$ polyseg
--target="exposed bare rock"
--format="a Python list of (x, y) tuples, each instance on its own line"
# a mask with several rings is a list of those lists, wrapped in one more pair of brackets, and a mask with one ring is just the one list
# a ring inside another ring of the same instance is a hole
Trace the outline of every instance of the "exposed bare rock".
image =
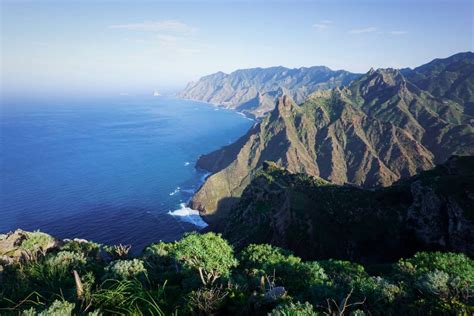
[(325, 91), (319, 91), (309, 96), (305, 102), (299, 105), (286, 95), (279, 97), (274, 110), (259, 123), (252, 127), (249, 132), (235, 143), (200, 158), (196, 166), (213, 172), (192, 200), (191, 206), (201, 211), (203, 215), (214, 215), (207, 220), (222, 216), (237, 202), (245, 188), (255, 176), (255, 172), (265, 160), (273, 161), (293, 173), (303, 173), (322, 178), (336, 184), (346, 184), (369, 188), (388, 186), (400, 179), (415, 175), (445, 161), (450, 155), (474, 155), (474, 128), (471, 124), (472, 117), (464, 113), (463, 105), (451, 100), (440, 99), (409, 82), (398, 69), (379, 69), (370, 71), (346, 87)]
[(47, 234), (40, 232), (29, 232), (19, 229), (0, 236), (0, 264), (6, 265), (21, 261), (33, 260), (39, 256), (44, 255), (51, 250), (57, 248), (62, 242)]

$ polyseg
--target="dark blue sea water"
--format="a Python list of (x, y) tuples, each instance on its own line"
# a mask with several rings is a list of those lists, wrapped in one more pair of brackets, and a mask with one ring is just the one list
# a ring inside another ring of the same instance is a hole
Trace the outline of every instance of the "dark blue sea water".
[(217, 109), (207, 104), (164, 97), (124, 97), (114, 99), (34, 101), (2, 101), (0, 125), (1, 150), (0, 181), (0, 233), (18, 228), (33, 230), (39, 229), (61, 238), (85, 238), (108, 244), (117, 243), (132, 244), (136, 252), (149, 243), (161, 240), (169, 241), (180, 237), (183, 232), (200, 229), (196, 215), (188, 217), (190, 210), (183, 207), (201, 183), (205, 174), (195, 169), (195, 163), (199, 155), (212, 151), (235, 140), (246, 132), (253, 122), (232, 111)]

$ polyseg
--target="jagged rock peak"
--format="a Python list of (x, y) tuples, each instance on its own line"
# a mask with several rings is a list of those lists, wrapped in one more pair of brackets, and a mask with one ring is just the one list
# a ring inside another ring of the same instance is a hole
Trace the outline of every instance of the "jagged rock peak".
[(370, 73), (372, 74), (368, 74), (368, 78), (369, 80), (373, 80), (378, 83), (386, 84), (387, 85), (394, 86), (405, 80), (398, 69), (388, 68), (380, 68)]
[(289, 111), (291, 111), (296, 105), (292, 98), (286, 94), (281, 95), (283, 96), (278, 97), (277, 104), (277, 105), (275, 108), (275, 112), (277, 113), (281, 113)]
[(287, 108), (289, 108), (294, 104), (293, 100), (289, 96), (285, 94), (285, 95), (282, 96), (279, 101), (280, 102)]

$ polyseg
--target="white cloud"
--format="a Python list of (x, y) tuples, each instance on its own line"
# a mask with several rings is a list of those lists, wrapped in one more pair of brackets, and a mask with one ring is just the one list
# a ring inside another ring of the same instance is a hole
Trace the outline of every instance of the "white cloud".
[(163, 32), (184, 33), (184, 34), (188, 33), (192, 33), (196, 31), (196, 28), (190, 26), (184, 23), (177, 20), (164, 20), (160, 21), (147, 21), (138, 23), (122, 24), (109, 25), (109, 28), (114, 29), (121, 29), (138, 31), (151, 32)]
[(393, 35), (404, 35), (408, 33), (405, 31), (391, 31), (390, 34)]
[(324, 31), (330, 27), (330, 26), (333, 22), (329, 20), (324, 20), (312, 25), (312, 27), (316, 29), (318, 31)]
[(179, 48), (175, 51), (182, 56), (189, 56), (199, 54), (201, 53), (201, 49), (195, 48)]
[(159, 21), (147, 21), (139, 23), (108, 25), (109, 29), (120, 29), (151, 33), (152, 35), (146, 35), (145, 38), (141, 38), (135, 39), (135, 42), (147, 46), (150, 50), (160, 54), (161, 57), (169, 58), (177, 56), (187, 57), (201, 53), (203, 47), (196, 38), (196, 31), (197, 29), (177, 20), (163, 20)]
[(157, 37), (158, 42), (162, 45), (173, 45), (177, 43), (177, 42), (181, 39), (177, 37), (172, 35), (164, 34), (158, 34)]
[(349, 30), (348, 34), (356, 34), (371, 33), (376, 31), (378, 29), (375, 27), (368, 27), (364, 28), (358, 29), (353, 29)]

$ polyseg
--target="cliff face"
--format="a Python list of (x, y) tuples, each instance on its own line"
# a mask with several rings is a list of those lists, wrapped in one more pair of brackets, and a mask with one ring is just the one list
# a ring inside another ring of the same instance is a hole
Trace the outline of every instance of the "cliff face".
[(423, 249), (458, 251), (474, 256), (474, 157), (468, 156), (462, 157), (454, 156), (444, 164), (388, 187), (369, 190), (331, 184), (321, 179), (301, 174), (293, 174), (278, 167), (273, 163), (265, 163), (255, 178), (245, 190), (240, 200), (231, 210), (228, 216), (215, 224), (214, 229), (222, 231), (224, 236), (239, 248), (250, 243), (269, 243), (290, 249), (300, 256), (311, 259), (334, 258), (378, 262), (406, 256)]
[(450, 99), (439, 98), (409, 82), (397, 69), (380, 69), (370, 71), (346, 87), (313, 93), (302, 105), (297, 105), (287, 96), (280, 97), (274, 110), (237, 142), (200, 158), (197, 166), (213, 172), (191, 201), (192, 207), (198, 209), (205, 215), (225, 212), (236, 202), (259, 168), (265, 160), (273, 161), (291, 172), (317, 176), (337, 184), (352, 184), (368, 188), (389, 185), (398, 180), (432, 168), (435, 164), (443, 162), (452, 154), (474, 155), (474, 129), (472, 125), (473, 117), (465, 113), (465, 106)]
[(300, 103), (304, 101), (308, 95), (314, 91), (328, 89), (347, 84), (360, 75), (344, 71), (333, 71), (326, 67), (318, 66), (308, 68), (290, 69), (283, 67), (259, 68), (240, 70), (227, 74), (221, 72), (203, 77), (196, 82), (192, 82), (177, 95), (182, 98), (204, 101), (219, 105), (224, 107), (238, 110), (257, 117), (263, 116), (274, 108), (276, 99), (285, 94), (291, 96), (296, 102)]

